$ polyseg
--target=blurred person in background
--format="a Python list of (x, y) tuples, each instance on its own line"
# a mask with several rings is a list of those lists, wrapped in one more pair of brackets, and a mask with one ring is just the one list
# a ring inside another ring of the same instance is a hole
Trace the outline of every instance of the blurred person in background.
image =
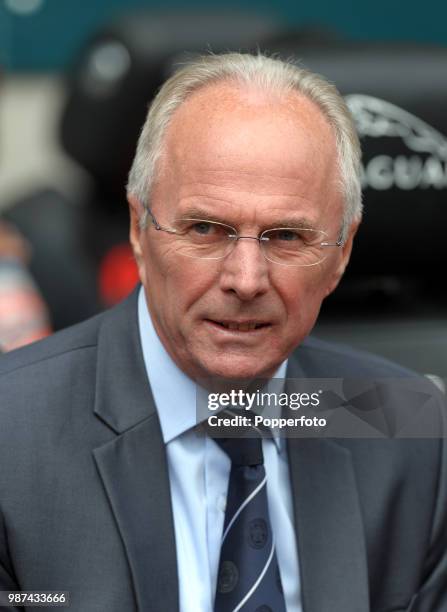
[(51, 328), (48, 311), (45, 303), (27, 268), (31, 255), (29, 246), (26, 241), (14, 227), (0, 219), (0, 350), (8, 351), (25, 345), (43, 338), (51, 333)]
[[(360, 149), (355, 129), (343, 99), (332, 85), (309, 71), (260, 55), (231, 54), (199, 58), (167, 80), (154, 101), (142, 131), (129, 180), (130, 237), (142, 285), (116, 308), (0, 360), (1, 429), (0, 459), (0, 590), (69, 590), (72, 611), (231, 612), (382, 612), (386, 610), (441, 612), (447, 610), (447, 462), (445, 439), (339, 439), (259, 438), (219, 441), (197, 434), (196, 391), (202, 379), (382, 378), (411, 376), (409, 372), (385, 360), (308, 338), (323, 300), (337, 287), (347, 265), (361, 214)], [(406, 408), (404, 396), (395, 408)]]

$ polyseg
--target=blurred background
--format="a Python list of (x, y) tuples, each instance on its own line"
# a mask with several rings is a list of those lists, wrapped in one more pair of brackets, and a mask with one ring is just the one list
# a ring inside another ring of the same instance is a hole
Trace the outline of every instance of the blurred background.
[(260, 49), (296, 60), (334, 81), (345, 96), (356, 121), (364, 152), (363, 176), (365, 215), (348, 272), (340, 288), (325, 302), (315, 335), (375, 352), (440, 379), (447, 378), (447, 293), (444, 280), (447, 257), (447, 4), (434, 0), (423, 3), (377, 0), (373, 3), (277, 0), (252, 3), (127, 0), (0, 0), (0, 345), (5, 351), (81, 320), (122, 299), (136, 283), (136, 272), (127, 243), (128, 222), (124, 188), (138, 135), (150, 99), (176, 66), (198, 52)]

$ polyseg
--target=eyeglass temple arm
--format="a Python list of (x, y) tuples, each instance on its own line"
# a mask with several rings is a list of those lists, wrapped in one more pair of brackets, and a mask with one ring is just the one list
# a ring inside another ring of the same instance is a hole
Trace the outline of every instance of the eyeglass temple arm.
[(333, 246), (339, 247), (343, 246), (344, 242), (340, 237), (336, 242), (322, 242), (320, 246), (324, 247), (328, 247)]
[(322, 247), (331, 246), (341, 247), (343, 246), (345, 241), (343, 238), (343, 228), (342, 228), (339, 234), (339, 236), (336, 242), (322, 242), (321, 245)]
[(323, 242), (319, 245), (322, 246), (332, 246), (341, 247), (343, 246), (345, 242), (341, 236), (340, 236), (336, 242)]
[(156, 230), (158, 231), (162, 231), (174, 234), (178, 234), (177, 230), (163, 227), (158, 223), (155, 217), (149, 208), (147, 208), (147, 211)]

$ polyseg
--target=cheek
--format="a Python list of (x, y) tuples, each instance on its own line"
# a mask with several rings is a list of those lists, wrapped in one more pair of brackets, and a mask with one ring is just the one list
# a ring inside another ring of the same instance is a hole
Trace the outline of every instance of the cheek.
[(280, 291), (287, 313), (289, 320), (289, 324), (294, 325), (307, 321), (317, 316), (319, 311), (320, 305), (326, 294), (326, 288), (328, 281), (327, 270), (317, 267), (300, 271), (295, 275), (289, 275), (287, 281), (282, 283), (281, 291)]
[[(157, 253), (157, 257), (152, 259), (147, 267), (149, 292), (153, 297), (153, 302), (163, 319), (170, 319), (171, 324), (175, 318), (178, 326), (183, 323), (183, 319), (200, 306), (205, 299), (209, 299), (210, 291), (216, 283), (217, 275), (213, 266), (202, 260), (190, 258), (166, 250), (162, 253)], [(153, 264), (158, 261), (158, 265)]]

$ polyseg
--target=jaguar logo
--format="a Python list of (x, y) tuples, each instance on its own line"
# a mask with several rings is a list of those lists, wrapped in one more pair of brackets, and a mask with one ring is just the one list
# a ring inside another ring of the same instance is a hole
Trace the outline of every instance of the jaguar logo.
[(363, 169), (363, 186), (378, 190), (384, 190), (394, 188), (405, 190), (433, 188), (437, 190), (447, 188), (447, 137), (424, 121), (403, 109), (387, 101), (364, 94), (351, 94), (346, 96), (346, 102), (354, 118), (360, 137), (383, 138), (400, 138), (409, 150), (409, 155), (392, 156), (387, 154), (377, 155), (367, 161)]

